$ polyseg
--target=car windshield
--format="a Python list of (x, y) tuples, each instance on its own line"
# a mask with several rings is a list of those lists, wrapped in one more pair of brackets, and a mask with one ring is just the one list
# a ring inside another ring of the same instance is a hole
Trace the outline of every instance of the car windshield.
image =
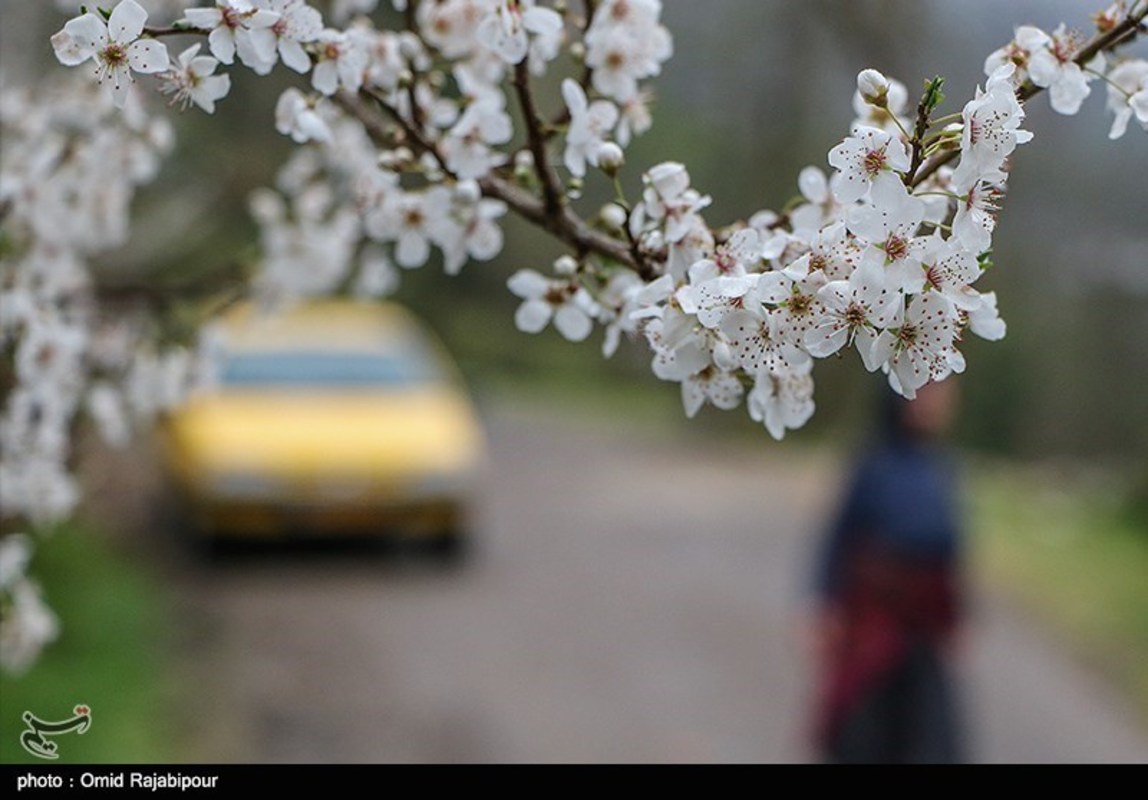
[(411, 388), (440, 380), (441, 374), (426, 352), (413, 348), (403, 352), (356, 352), (306, 351), (243, 352), (232, 354), (225, 363), (221, 377), (223, 385), (238, 387), (273, 387), (318, 389), (331, 388)]

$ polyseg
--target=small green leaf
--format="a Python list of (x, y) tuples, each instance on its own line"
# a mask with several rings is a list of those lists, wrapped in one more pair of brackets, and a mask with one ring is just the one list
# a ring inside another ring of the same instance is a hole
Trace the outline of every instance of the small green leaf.
[(995, 265), (993, 258), (993, 251), (989, 250), (979, 255), (977, 258), (978, 263), (983, 271), (987, 271), (993, 268)]
[(926, 81), (924, 94), (922, 98), (922, 104), (928, 113), (931, 113), (944, 102), (945, 96), (942, 90), (945, 80), (942, 76), (937, 76), (930, 81)]

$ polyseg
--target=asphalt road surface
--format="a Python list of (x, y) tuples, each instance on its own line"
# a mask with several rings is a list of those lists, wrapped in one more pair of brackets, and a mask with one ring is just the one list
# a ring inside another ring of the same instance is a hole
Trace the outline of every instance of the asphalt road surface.
[[(503, 410), (490, 419), (491, 467), (475, 530), (477, 548), (464, 567), (445, 571), (414, 557), (346, 552), (260, 555), (182, 570), (177, 582), (188, 622), (189, 678), (198, 689), (188, 760), (282, 762), (785, 762), (807, 760), (808, 666), (800, 633), (811, 540), (833, 502), (837, 467), (820, 457), (774, 446), (766, 437), (738, 448), (566, 422), (544, 414)], [(1148, 762), (1148, 734), (1120, 698), (993, 594), (981, 592), (961, 670), (975, 760), (994, 762)]]

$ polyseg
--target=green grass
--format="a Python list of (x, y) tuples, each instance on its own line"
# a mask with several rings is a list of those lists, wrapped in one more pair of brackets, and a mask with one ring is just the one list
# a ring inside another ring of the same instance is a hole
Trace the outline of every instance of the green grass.
[(994, 466), (978, 468), (972, 486), (977, 565), (992, 585), (1004, 588), (1065, 639), (1066, 643), (1128, 691), (1144, 716), (1148, 718), (1148, 581), (1148, 536), (1141, 521), (1128, 512), (1127, 490), (1111, 475), (1077, 468), (1038, 471)]
[(169, 616), (164, 593), (153, 575), (115, 551), (97, 532), (70, 525), (40, 540), (30, 570), (47, 590), (46, 598), (61, 621), (61, 636), (43, 652), (41, 659), (22, 676), (0, 676), (0, 761), (7, 763), (48, 763), (25, 752), (20, 743), (23, 711), (30, 711), (44, 721), (59, 721), (71, 717), (74, 706), (82, 703), (90, 706), (92, 723), (84, 734), (69, 733), (56, 737), (60, 763), (160, 762), (173, 760), (175, 749), (169, 663), (170, 637), (166, 626)]

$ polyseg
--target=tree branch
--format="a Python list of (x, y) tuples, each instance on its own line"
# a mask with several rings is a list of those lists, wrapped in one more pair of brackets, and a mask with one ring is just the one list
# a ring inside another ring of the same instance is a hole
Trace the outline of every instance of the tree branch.
[[(1131, 42), (1148, 30), (1145, 26), (1145, 20), (1148, 15), (1148, 4), (1143, 9), (1130, 14), (1119, 24), (1110, 30), (1093, 38), (1073, 59), (1076, 64), (1083, 66), (1099, 54)], [(955, 150), (934, 156), (927, 161), (919, 171), (914, 174), (909, 188), (918, 186), (934, 174), (942, 167), (952, 162), (960, 152)], [(1017, 91), (1018, 100), (1025, 101), (1045, 90), (1027, 80)]]
[(656, 275), (651, 267), (638, 262), (624, 242), (592, 229), (565, 206), (558, 216), (551, 215), (542, 200), (505, 180), (494, 176), (489, 176), (478, 180), (484, 196), (502, 200), (520, 216), (550, 233), (581, 252), (590, 252), (619, 263), (636, 271), (646, 280), (652, 280)]
[[(633, 255), (625, 243), (591, 228), (566, 206), (560, 206), (557, 213), (551, 213), (543, 200), (508, 181), (492, 174), (478, 180), (479, 186), (484, 196), (501, 200), (523, 219), (541, 228), (580, 252), (589, 252), (631, 268), (648, 280), (657, 277), (652, 267), (641, 262)], [(363, 88), (357, 96), (342, 92), (334, 96), (334, 101), (363, 125), (369, 137), (379, 146), (390, 148), (393, 144), (391, 135), (382, 119), (360, 100), (367, 97), (400, 126), (418, 150), (432, 154), (447, 175), (454, 178), (434, 143), (419, 131), (394, 108), (369, 90)]]
[(528, 146), (533, 157), (535, 170), (542, 187), (544, 201), (547, 214), (555, 218), (561, 218), (565, 205), (564, 190), (550, 165), (546, 137), (541, 128), (541, 123), (529, 84), (529, 72), (526, 59), (515, 66), (514, 83), (516, 92), (525, 120)]
[(156, 28), (150, 27), (145, 27), (141, 35), (153, 38), (158, 38), (181, 35), (194, 35), (207, 36), (209, 31), (195, 27), (189, 26), (171, 25), (173, 26)]

